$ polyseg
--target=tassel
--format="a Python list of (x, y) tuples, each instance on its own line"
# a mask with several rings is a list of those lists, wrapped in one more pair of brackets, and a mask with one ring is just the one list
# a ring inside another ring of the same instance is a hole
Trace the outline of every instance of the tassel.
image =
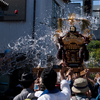
[(58, 29), (62, 30), (62, 28), (63, 22), (61, 18), (59, 18), (58, 21)]

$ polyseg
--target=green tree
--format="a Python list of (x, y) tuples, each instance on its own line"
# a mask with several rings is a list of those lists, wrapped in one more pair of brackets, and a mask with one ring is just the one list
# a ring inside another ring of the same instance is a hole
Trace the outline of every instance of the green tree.
[(87, 63), (88, 67), (92, 68), (95, 67), (100, 67), (100, 63), (99, 65), (100, 61), (100, 41), (96, 40), (93, 40), (88, 44), (87, 48), (89, 51), (89, 59), (88, 63), (89, 61), (88, 65)]
[(100, 48), (100, 41), (96, 40), (92, 40), (88, 45), (87, 48), (90, 52), (95, 50), (96, 49)]

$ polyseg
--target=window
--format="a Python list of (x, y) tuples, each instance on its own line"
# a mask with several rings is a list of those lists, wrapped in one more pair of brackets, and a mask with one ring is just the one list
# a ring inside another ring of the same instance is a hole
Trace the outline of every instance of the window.
[(71, 3), (80, 3), (82, 7), (83, 5), (83, 0), (71, 0)]
[(54, 0), (52, 2), (52, 20), (51, 24), (52, 28), (56, 29), (57, 27), (57, 19), (60, 18), (60, 7), (58, 3)]
[(96, 0), (98, 1), (94, 0), (96, 1), (93, 1), (93, 11), (94, 23), (100, 25), (100, 1)]
[[(26, 19), (26, 0), (2, 0), (0, 1), (0, 21), (25, 21)], [(8, 8), (6, 7), (7, 5), (8, 3)], [(2, 4), (1, 1), (3, 2)]]
[(83, 0), (71, 0), (71, 3), (76, 4), (80, 4), (79, 8), (80, 7), (81, 8), (76, 9), (76, 11), (80, 9), (80, 14), (83, 15)]
[(4, 19), (3, 15), (3, 11), (1, 7), (0, 8), (0, 20), (3, 20)]
[(4, 11), (8, 10), (9, 4), (2, 0), (1, 2), (0, 0), (0, 19), (1, 21), (4, 20)]

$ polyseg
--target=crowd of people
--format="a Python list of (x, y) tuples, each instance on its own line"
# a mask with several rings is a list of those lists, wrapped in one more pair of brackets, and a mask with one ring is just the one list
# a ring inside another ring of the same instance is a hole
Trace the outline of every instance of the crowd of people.
[[(41, 71), (38, 70), (37, 75), (37, 77), (32, 75), (34, 74), (32, 73), (24, 72), (21, 76), (20, 80), (19, 78), (19, 83), (13, 91), (11, 90), (7, 91), (9, 92), (6, 100), (82, 100), (88, 99), (86, 100), (99, 100), (100, 98), (100, 78), (91, 79), (89, 69), (85, 69), (84, 71), (84, 75), (77, 75), (74, 73), (72, 68), (67, 69), (67, 71), (66, 72), (66, 68), (63, 63), (60, 72), (60, 81), (56, 80), (58, 79), (57, 73), (54, 69), (53, 67), (48, 67)], [(6, 50), (5, 55), (7, 55), (10, 53), (8, 52), (10, 51)], [(6, 60), (6, 56), (4, 57)], [(9, 93), (13, 93), (13, 95), (11, 94)], [(4, 97), (3, 99), (5, 100)]]
[[(33, 77), (33, 73), (23, 73), (21, 76), (21, 80), (20, 78), (19, 83), (13, 91), (11, 90), (8, 91), (9, 97), (5, 100), (78, 100), (83, 99), (83, 100), (87, 99), (90, 100), (94, 99), (99, 100), (100, 98), (100, 86), (99, 88), (100, 82), (100, 78), (93, 80), (90, 76), (89, 68), (84, 70), (85, 74), (81, 76), (75, 76), (75, 75), (72, 68), (68, 69), (67, 73), (66, 70), (66, 68), (63, 63), (62, 65), (62, 69), (60, 71), (60, 81), (57, 80), (58, 75), (56, 71), (55, 71), (53, 67), (49, 67), (45, 68), (41, 73), (38, 69), (37, 75), (37, 79), (34, 75)], [(8, 56), (9, 52), (9, 50), (6, 50), (4, 54)], [(13, 95), (11, 94), (12, 95), (9, 94), (13, 92)], [(6, 59), (6, 56), (5, 57), (4, 55), (4, 59)], [(9, 60), (10, 59), (6, 60), (9, 61)], [(9, 64), (8, 62), (7, 64)]]
[(21, 92), (19, 92), (14, 98), (13, 96), (13, 100), (82, 100), (98, 100), (100, 99), (99, 88), (100, 78), (93, 80), (90, 76), (89, 68), (84, 70), (85, 74), (81, 76), (75, 76), (75, 75), (72, 68), (69, 68), (67, 72), (66, 71), (66, 67), (64, 66), (62, 66), (62, 69), (60, 71), (60, 82), (57, 81), (57, 72), (52, 68), (54, 67), (49, 67), (45, 68), (40, 74), (39, 69), (37, 73), (37, 78), (34, 77), (32, 73), (23, 73), (20, 80), (20, 84), (22, 88)]

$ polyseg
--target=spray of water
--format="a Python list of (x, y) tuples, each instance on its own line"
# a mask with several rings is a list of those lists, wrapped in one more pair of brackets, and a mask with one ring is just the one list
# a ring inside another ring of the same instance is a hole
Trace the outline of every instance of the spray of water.
[[(0, 73), (3, 74), (9, 73), (19, 68), (24, 68), (28, 66), (29, 70), (32, 70), (33, 67), (37, 67), (41, 62), (41, 67), (46, 67), (48, 62), (50, 64), (52, 64), (50, 65), (56, 64), (58, 63), (58, 59), (56, 57), (57, 52), (57, 48), (55, 44), (58, 42), (55, 43), (53, 39), (54, 39), (54, 35), (56, 32), (56, 30), (52, 30), (52, 28), (48, 26), (49, 28), (49, 32), (48, 29), (43, 30), (43, 33), (48, 33), (43, 35), (42, 32), (41, 33), (42, 35), (38, 35), (38, 32), (41, 31), (40, 24), (40, 26), (38, 26), (38, 29), (34, 35), (35, 35), (35, 36), (34, 40), (30, 35), (24, 36), (26, 37), (21, 37), (17, 40), (12, 43), (9, 43), (8, 45), (9, 51), (10, 49), (9, 55), (6, 55), (5, 58), (3, 58), (4, 63), (2, 64)], [(77, 14), (76, 15), (76, 19), (80, 21), (76, 21), (75, 19), (75, 25), (77, 29), (80, 33), (81, 34), (82, 34), (80, 26), (82, 24), (81, 19), (87, 19), (89, 20), (91, 24), (89, 28), (90, 30), (97, 30), (98, 28), (94, 22), (93, 23), (94, 19), (94, 18), (90, 16), (83, 16), (83, 17)], [(69, 21), (65, 21), (62, 28), (62, 32), (58, 35), (62, 36), (66, 34), (69, 30), (71, 25), (70, 25)], [(45, 25), (47, 25), (49, 22), (49, 20), (45, 19), (47, 20)], [(68, 19), (68, 17), (66, 18), (61, 18), (64, 19)], [(91, 34), (93, 34), (92, 31), (91, 32)]]

